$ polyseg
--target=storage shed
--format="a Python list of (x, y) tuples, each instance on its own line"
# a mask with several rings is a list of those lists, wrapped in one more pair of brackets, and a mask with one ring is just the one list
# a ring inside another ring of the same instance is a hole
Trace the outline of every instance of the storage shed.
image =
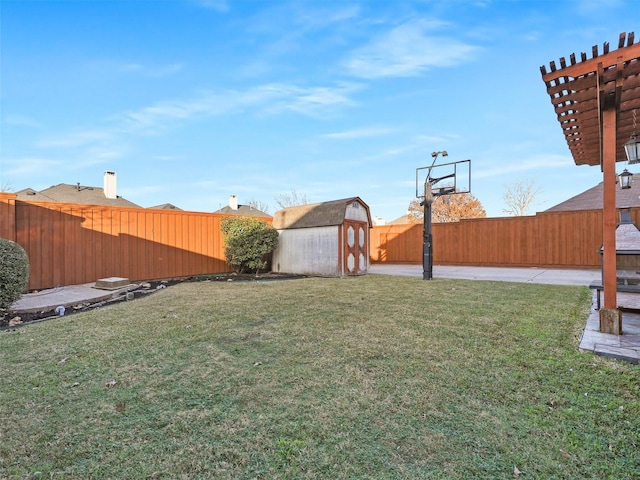
[(327, 276), (363, 275), (369, 272), (369, 230), (371, 226), (369, 206), (358, 197), (353, 197), (332, 201), (286, 208), (276, 212), (272, 224), (279, 232), (279, 244), (273, 254), (272, 268), (274, 272)]

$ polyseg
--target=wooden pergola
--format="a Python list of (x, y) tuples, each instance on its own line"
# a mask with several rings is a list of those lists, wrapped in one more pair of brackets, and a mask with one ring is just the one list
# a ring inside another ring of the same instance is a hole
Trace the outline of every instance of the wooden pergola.
[(600, 330), (605, 333), (622, 334), (622, 317), (617, 307), (616, 284), (616, 250), (615, 233), (617, 218), (615, 195), (616, 173), (616, 161), (626, 161), (624, 145), (636, 131), (636, 109), (640, 110), (640, 43), (634, 43), (634, 33), (620, 33), (617, 50), (610, 51), (609, 43), (604, 43), (602, 53), (598, 53), (598, 47), (593, 45), (591, 59), (584, 52), (578, 61), (574, 53), (569, 56), (569, 65), (564, 57), (559, 59), (560, 69), (553, 60), (548, 70), (543, 65), (540, 70), (568, 145), (576, 165), (600, 166), (603, 176), (603, 271), (604, 305), (600, 310)]

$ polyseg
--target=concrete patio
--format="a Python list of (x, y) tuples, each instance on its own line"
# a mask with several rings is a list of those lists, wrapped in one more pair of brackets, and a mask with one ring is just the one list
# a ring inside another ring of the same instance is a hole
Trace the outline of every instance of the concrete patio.
[(620, 359), (635, 364), (640, 364), (640, 298), (639, 294), (618, 293), (618, 304), (622, 311), (622, 325), (623, 335), (616, 335), (601, 333), (599, 329), (599, 314), (595, 307), (595, 299), (585, 327), (579, 347), (581, 351), (593, 352), (599, 355)]

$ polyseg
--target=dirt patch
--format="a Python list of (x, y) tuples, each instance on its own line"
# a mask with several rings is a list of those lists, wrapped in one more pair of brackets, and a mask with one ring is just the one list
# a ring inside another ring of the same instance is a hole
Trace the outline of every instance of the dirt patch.
[[(141, 282), (138, 288), (125, 292), (110, 299), (93, 303), (89, 302), (82, 302), (65, 308), (64, 316), (97, 308), (117, 302), (132, 300), (152, 294), (164, 288), (170, 287), (179, 283), (208, 281), (225, 282), (243, 282), (274, 281), (292, 279), (305, 278), (301, 275), (271, 273), (257, 274), (242, 274), (231, 273), (227, 274), (218, 274), (202, 275), (185, 278)], [(34, 312), (16, 312), (10, 310), (0, 314), (0, 330), (9, 330), (29, 323), (60, 318), (60, 314), (53, 309)]]

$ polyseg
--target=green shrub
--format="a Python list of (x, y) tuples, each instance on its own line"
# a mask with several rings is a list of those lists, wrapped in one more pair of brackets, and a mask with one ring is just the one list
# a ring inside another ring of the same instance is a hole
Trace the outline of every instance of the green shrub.
[(5, 239), (0, 239), (0, 309), (8, 309), (14, 302), (20, 298), (27, 284), (29, 276), (29, 263), (27, 255), (24, 249), (18, 244), (12, 241)]
[(278, 246), (278, 231), (266, 222), (257, 218), (249, 217), (227, 217), (222, 222), (221, 229), (225, 239), (225, 255), (228, 263), (240, 273), (249, 272), (257, 272), (267, 266), (268, 255)]

